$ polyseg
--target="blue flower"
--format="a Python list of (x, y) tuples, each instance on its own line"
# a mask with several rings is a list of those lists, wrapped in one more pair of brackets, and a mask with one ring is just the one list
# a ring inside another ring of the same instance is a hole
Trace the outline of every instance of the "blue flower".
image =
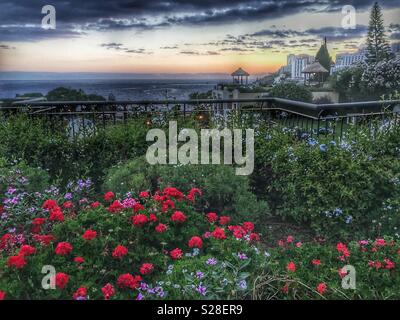
[(240, 282), (239, 280), (238, 286), (240, 289), (245, 290), (247, 289), (247, 284), (246, 280), (241, 280)]
[(323, 152), (327, 152), (327, 148), (326, 144), (321, 144), (319, 147), (320, 151)]
[(350, 214), (349, 216), (346, 217), (345, 223), (348, 224), (352, 222), (353, 218)]

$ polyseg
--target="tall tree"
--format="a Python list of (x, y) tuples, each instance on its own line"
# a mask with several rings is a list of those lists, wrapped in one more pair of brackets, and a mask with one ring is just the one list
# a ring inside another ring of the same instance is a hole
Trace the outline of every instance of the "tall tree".
[(390, 47), (386, 37), (382, 11), (377, 1), (372, 8), (370, 16), (369, 28), (368, 32), (367, 43), (366, 60), (368, 64), (374, 64), (383, 60), (393, 58), (393, 54)]
[(332, 62), (332, 60), (327, 47), (327, 41), (325, 37), (324, 42), (320, 48), (315, 58), (326, 70), (330, 71)]

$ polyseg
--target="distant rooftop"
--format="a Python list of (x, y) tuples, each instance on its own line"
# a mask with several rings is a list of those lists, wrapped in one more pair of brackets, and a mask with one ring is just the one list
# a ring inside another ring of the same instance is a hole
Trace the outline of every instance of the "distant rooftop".
[(250, 76), (250, 74), (241, 68), (238, 69), (230, 75), (233, 76), (246, 76), (246, 77)]

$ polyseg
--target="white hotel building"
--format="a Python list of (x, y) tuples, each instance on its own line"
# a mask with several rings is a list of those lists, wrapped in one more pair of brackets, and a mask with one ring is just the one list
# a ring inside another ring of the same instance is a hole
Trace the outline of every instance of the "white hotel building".
[(347, 53), (337, 54), (336, 58), (336, 62), (334, 66), (332, 66), (331, 70), (331, 74), (348, 67), (359, 62), (363, 62), (366, 58), (365, 51), (365, 49), (360, 49), (358, 52), (354, 53)]
[(287, 58), (287, 64), (286, 71), (290, 73), (290, 79), (297, 80), (304, 80), (304, 75), (302, 72), (308, 65), (312, 64), (315, 60), (316, 59), (312, 56), (304, 54), (298, 55), (290, 54)]

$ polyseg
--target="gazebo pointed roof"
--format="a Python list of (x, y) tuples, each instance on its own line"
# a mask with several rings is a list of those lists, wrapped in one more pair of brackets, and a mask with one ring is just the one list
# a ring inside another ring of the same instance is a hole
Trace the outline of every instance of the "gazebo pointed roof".
[(231, 74), (231, 76), (249, 76), (250, 74), (241, 68), (238, 68), (236, 71)]
[(302, 73), (329, 73), (329, 71), (325, 68), (318, 62), (317, 61), (303, 69)]

